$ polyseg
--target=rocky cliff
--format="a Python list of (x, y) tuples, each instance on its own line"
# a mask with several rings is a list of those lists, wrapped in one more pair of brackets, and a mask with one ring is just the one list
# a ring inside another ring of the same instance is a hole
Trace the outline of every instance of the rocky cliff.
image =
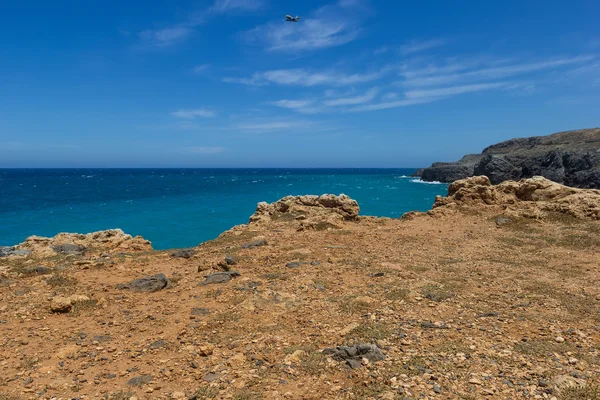
[(486, 175), (494, 185), (508, 180), (515, 180), (532, 177), (537, 175), (568, 186), (583, 188), (600, 188), (600, 128), (561, 132), (546, 136), (513, 139), (490, 146), (484, 149), (481, 154), (467, 155), (457, 162), (435, 163), (430, 167), (423, 170), (420, 175), (422, 180), (429, 181), (451, 182), (476, 175)]

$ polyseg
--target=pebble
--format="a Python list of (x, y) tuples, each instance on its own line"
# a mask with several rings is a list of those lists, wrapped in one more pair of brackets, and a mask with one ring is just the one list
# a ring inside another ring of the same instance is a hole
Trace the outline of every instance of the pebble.
[(440, 386), (438, 385), (434, 385), (433, 387), (433, 391), (438, 394), (440, 394), (442, 390)]
[(558, 335), (555, 339), (556, 342), (558, 343), (562, 343), (566, 340), (563, 337), (559, 336)]

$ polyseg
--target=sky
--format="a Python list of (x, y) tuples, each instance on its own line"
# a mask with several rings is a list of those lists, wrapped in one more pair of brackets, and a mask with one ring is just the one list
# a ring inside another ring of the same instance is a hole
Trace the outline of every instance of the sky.
[[(371, 0), (202, 0), (190, 1), (34, 0), (2, 3), (0, 15), (0, 167), (423, 167), (435, 161), (451, 161), (503, 140), (600, 126), (600, 2), (593, 0), (422, 1), (418, 2)], [(285, 14), (301, 17), (298, 23), (284, 21)]]

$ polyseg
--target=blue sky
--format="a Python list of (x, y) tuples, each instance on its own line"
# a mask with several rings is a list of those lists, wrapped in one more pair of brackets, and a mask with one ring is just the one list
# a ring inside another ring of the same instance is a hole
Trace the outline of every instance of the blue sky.
[[(529, 0), (412, 2), (365, 0), (311, 1), (235, 0), (173, 1), (34, 1), (2, 3), (0, 17), (0, 167), (420, 167), (435, 161), (452, 160), (501, 140), (600, 125), (600, 1)], [(299, 23), (283, 22), (284, 14), (301, 15)]]

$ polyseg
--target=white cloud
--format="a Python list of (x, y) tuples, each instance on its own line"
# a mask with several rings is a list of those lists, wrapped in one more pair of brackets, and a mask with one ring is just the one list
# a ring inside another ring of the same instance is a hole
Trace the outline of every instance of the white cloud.
[(405, 44), (400, 47), (400, 52), (405, 55), (407, 55), (443, 46), (448, 43), (448, 39), (443, 39), (437, 38), (439, 39), (433, 39), (421, 41), (417, 40), (413, 40), (410, 42)]
[[(472, 69), (466, 64), (452, 64), (439, 67), (420, 68), (417, 66), (405, 69), (402, 73), (405, 77), (405, 81), (401, 83), (406, 86), (433, 86), (446, 85), (455, 83), (488, 80), (494, 80), (506, 78), (538, 71), (554, 69), (565, 66), (579, 64), (583, 63), (592, 59), (594, 57), (584, 56), (579, 57), (563, 58), (533, 62), (488, 67), (482, 66), (476, 69)], [(440, 73), (440, 71), (449, 72), (453, 70), (457, 73)]]
[(479, 84), (456, 86), (440, 88), (420, 90), (413, 90), (405, 92), (405, 97), (408, 99), (435, 98), (453, 96), (461, 94), (476, 92), (480, 91), (500, 88), (508, 86), (508, 83), (502, 82), (494, 82), (496, 83)]
[(311, 72), (301, 68), (295, 69), (274, 70), (256, 73), (250, 78), (225, 78), (224, 82), (237, 83), (249, 85), (265, 85), (271, 83), (282, 85), (310, 87), (320, 85), (340, 86), (364, 83), (379, 79), (391, 71), (391, 68), (387, 67), (378, 71), (362, 74), (347, 74), (334, 71), (318, 72)]
[(198, 117), (206, 118), (210, 118), (216, 115), (214, 111), (202, 108), (200, 109), (184, 109), (172, 112), (169, 114), (177, 118), (188, 119), (194, 119)]
[(268, 131), (289, 129), (298, 127), (300, 125), (296, 122), (289, 121), (268, 121), (264, 122), (255, 122), (239, 124), (235, 126), (236, 129), (252, 131)]
[(171, 46), (182, 41), (190, 35), (194, 30), (190, 28), (181, 26), (179, 27), (175, 27), (156, 30), (147, 30), (143, 31), (138, 34), (143, 43), (152, 47), (162, 48)]
[(249, 11), (256, 10), (262, 7), (264, 4), (262, 0), (215, 0), (214, 4), (210, 7), (209, 11), (219, 13), (225, 13), (233, 11)]
[(444, 99), (444, 97), (429, 97), (425, 98), (419, 98), (405, 99), (394, 101), (384, 102), (366, 105), (355, 107), (348, 110), (350, 112), (355, 112), (372, 111), (395, 108), (421, 104), (430, 103)]
[(301, 19), (299, 23), (283, 23), (279, 21), (260, 26), (244, 33), (243, 36), (248, 42), (264, 46), (268, 51), (286, 51), (293, 52), (324, 49), (344, 45), (358, 38), (361, 33), (360, 24), (365, 8), (360, 0), (340, 0), (336, 3), (322, 7), (305, 19)]
[(291, 109), (302, 109), (311, 106), (314, 102), (314, 100), (287, 100), (283, 99), (285, 100), (281, 100), (273, 102), (272, 104), (277, 106), (279, 107)]
[(193, 69), (194, 72), (196, 73), (200, 73), (206, 71), (211, 66), (208, 64), (199, 64), (201, 65), (196, 65)]
[(382, 99), (388, 101), (394, 100), (398, 98), (398, 94), (394, 92), (389, 92), (391, 93), (386, 93), (386, 94), (382, 96)]
[(333, 106), (355, 105), (362, 104), (370, 102), (375, 98), (379, 91), (376, 87), (369, 90), (362, 96), (346, 97), (329, 100), (324, 101), (323, 105), (335, 107)]
[(196, 154), (209, 155), (221, 153), (225, 151), (225, 147), (213, 146), (194, 146), (186, 148), (185, 147), (184, 151), (189, 152)]

